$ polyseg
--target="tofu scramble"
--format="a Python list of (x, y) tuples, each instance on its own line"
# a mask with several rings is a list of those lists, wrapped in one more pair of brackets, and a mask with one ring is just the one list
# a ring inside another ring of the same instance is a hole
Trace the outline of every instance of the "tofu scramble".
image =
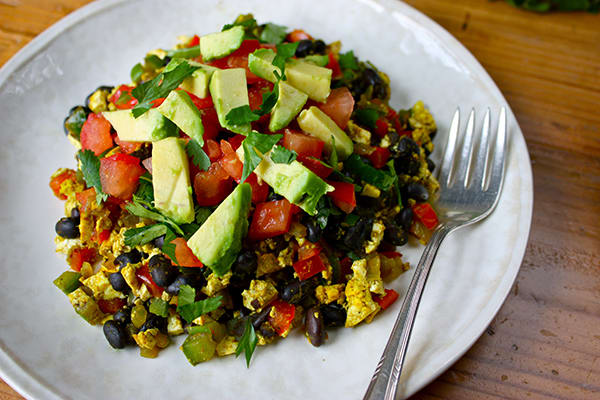
[(109, 345), (117, 349), (136, 345), (143, 357), (154, 358), (179, 335), (187, 335), (180, 348), (192, 366), (219, 356), (244, 353), (248, 365), (256, 347), (285, 337), (297, 327), (314, 347), (325, 344), (328, 330), (369, 323), (400, 296), (385, 285), (410, 268), (397, 250), (412, 236), (424, 244), (439, 221), (430, 203), (438, 189), (429, 157), (437, 124), (422, 102), (396, 112), (389, 104), (390, 88), (388, 76), (369, 62), (360, 61), (352, 51), (341, 52), (341, 42), (326, 43), (301, 30), (291, 30), (273, 23), (259, 24), (249, 13), (224, 26), (221, 32), (181, 38), (174, 50), (155, 49), (131, 69), (131, 84), (97, 87), (82, 104), (71, 109), (64, 122), (65, 135), (76, 148), (77, 169), (60, 168), (51, 177), (50, 186), (57, 198), (64, 200), (65, 215), (56, 224), (56, 251), (64, 255), (70, 268), (53, 282), (65, 293), (76, 312), (91, 325), (101, 325)]

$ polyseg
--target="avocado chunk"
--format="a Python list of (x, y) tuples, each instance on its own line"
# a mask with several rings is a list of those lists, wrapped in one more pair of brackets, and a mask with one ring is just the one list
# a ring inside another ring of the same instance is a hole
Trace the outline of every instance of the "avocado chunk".
[(195, 95), (200, 98), (205, 98), (208, 94), (208, 90), (210, 79), (213, 73), (217, 68), (187, 60), (190, 65), (199, 67), (200, 68), (193, 72), (191, 76), (186, 78), (181, 84), (180, 87), (185, 90)]
[(222, 276), (229, 271), (242, 246), (242, 239), (246, 235), (248, 227), (248, 215), (251, 202), (252, 188), (247, 182), (237, 186), (234, 190), (215, 210), (187, 242), (188, 246), (204, 265), (208, 266), (217, 276)]
[(258, 177), (259, 177), (272, 187), (275, 193), (285, 197), (290, 202), (297, 205), (309, 214), (314, 216), (317, 212), (316, 207), (319, 200), (325, 194), (335, 189), (295, 159), (291, 164), (275, 163), (266, 155), (254, 171)]
[(332, 76), (332, 70), (324, 67), (320, 67), (312, 63), (295, 59), (293, 59), (286, 63), (285, 73), (289, 84), (302, 91), (308, 94), (309, 98), (318, 102), (325, 102), (329, 95)]
[(53, 281), (54, 285), (57, 287), (67, 295), (77, 289), (80, 285), (79, 279), (82, 275), (80, 273), (72, 271), (65, 271), (58, 277)]
[(305, 104), (308, 98), (306, 94), (283, 81), (278, 84), (278, 90), (279, 94), (276, 104), (272, 110), (269, 125), (269, 129), (271, 132), (275, 132), (287, 126), (300, 111)]
[(172, 90), (163, 102), (157, 109), (162, 115), (171, 121), (185, 133), (193, 139), (199, 142), (201, 146), (204, 144), (203, 137), (204, 129), (200, 112), (186, 92), (182, 90)]
[(229, 124), (226, 120), (227, 114), (233, 109), (242, 106), (249, 105), (249, 100), (248, 95), (245, 69), (241, 68), (232, 68), (230, 69), (218, 70), (214, 72), (209, 85), (210, 91), (218, 118), (221, 126), (236, 133), (247, 135), (251, 131), (251, 127), (250, 123), (239, 125)]
[(353, 153), (353, 142), (339, 126), (326, 114), (317, 107), (312, 106), (307, 110), (303, 110), (298, 117), (297, 121), (300, 127), (303, 131), (324, 141), (326, 151), (330, 152), (332, 148), (332, 136), (335, 140), (335, 145), (338, 156), (342, 161)]
[(177, 126), (167, 119), (157, 109), (151, 109), (136, 119), (130, 110), (126, 110), (106, 111), (101, 114), (109, 121), (117, 133), (120, 140), (134, 142), (140, 142), (157, 141), (177, 134)]
[(191, 223), (194, 219), (194, 207), (191, 192), (188, 161), (187, 155), (184, 148), (184, 142), (178, 138), (166, 138), (153, 144), (152, 155), (152, 170), (155, 207), (165, 215), (171, 218), (177, 223)]
[(202, 56), (202, 60), (205, 62), (224, 57), (230, 54), (241, 46), (245, 33), (244, 28), (238, 25), (221, 32), (212, 33), (201, 37), (200, 44), (200, 51)]
[(251, 72), (260, 77), (273, 83), (277, 80), (273, 72), (276, 70), (278, 74), (282, 74), (281, 73), (280, 69), (272, 64), (272, 62), (275, 57), (275, 52), (271, 49), (259, 49), (248, 55), (248, 66)]
[(316, 65), (321, 67), (325, 67), (329, 62), (329, 56), (327, 55), (313, 54), (315, 55), (309, 55), (301, 59), (302, 60)]
[(181, 349), (191, 365), (197, 365), (198, 363), (207, 361), (213, 358), (216, 350), (216, 344), (211, 335), (210, 331), (201, 331), (201, 332), (190, 334), (182, 344)]
[(80, 287), (68, 294), (70, 302), (77, 313), (89, 323), (93, 325), (100, 323), (104, 316), (103, 312), (100, 309), (96, 301), (83, 290), (84, 289)]

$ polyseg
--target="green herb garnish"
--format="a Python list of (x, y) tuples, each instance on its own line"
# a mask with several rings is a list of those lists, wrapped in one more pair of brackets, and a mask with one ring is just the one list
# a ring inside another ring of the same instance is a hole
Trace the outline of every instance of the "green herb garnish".
[(161, 248), (162, 252), (170, 258), (174, 264), (179, 265), (178, 260), (177, 262), (175, 251), (176, 245), (171, 242), (178, 237), (168, 228), (163, 242), (163, 246)]
[(285, 66), (286, 62), (294, 56), (297, 48), (300, 42), (295, 42), (293, 43), (281, 43), (276, 46), (277, 51), (275, 56), (272, 62), (272, 64), (280, 69), (282, 75), (279, 75), (277, 71), (273, 71), (278, 80), (286, 80), (285, 73)]
[(226, 123), (233, 125), (243, 125), (260, 119), (260, 115), (254, 112), (250, 109), (249, 105), (245, 105), (239, 107), (233, 108), (226, 116)]
[(277, 25), (272, 23), (268, 23), (264, 25), (263, 30), (260, 35), (260, 41), (262, 42), (276, 44), (276, 45), (282, 43), (287, 35), (285, 26)]
[(164, 300), (160, 298), (153, 298), (150, 300), (149, 311), (149, 312), (162, 317), (167, 317), (168, 315), (168, 310), (169, 306), (167, 302)]
[(276, 145), (271, 153), (270, 157), (273, 162), (278, 163), (287, 164), (291, 164), (297, 157), (297, 153), (282, 146)]
[(250, 318), (246, 318), (245, 327), (244, 332), (237, 346), (235, 354), (238, 356), (244, 351), (247, 366), (249, 368), (250, 361), (254, 351), (258, 342), (258, 339), (251, 321)]
[(204, 300), (195, 301), (195, 289), (188, 285), (181, 285), (178, 295), (178, 301), (177, 312), (189, 323), (200, 316), (206, 314), (219, 308), (222, 303), (222, 296), (218, 296), (213, 298), (208, 298)]
[[(143, 67), (141, 63), (137, 63), (131, 70), (130, 75), (132, 82), (139, 83), (140, 80), (143, 73)], [(118, 99), (120, 100), (122, 96)]]
[(403, 207), (398, 176), (395, 169), (394, 160), (390, 160), (387, 164), (388, 167), (391, 175), (393, 177), (394, 181), (395, 193), (396, 191), (398, 205), (402, 208)]
[(353, 116), (356, 121), (361, 125), (371, 130), (375, 129), (376, 123), (379, 117), (379, 114), (377, 110), (370, 108), (362, 108), (355, 111)]
[(191, 139), (187, 144), (185, 148), (186, 152), (194, 164), (200, 169), (204, 171), (208, 170), (211, 164), (211, 162), (208, 156), (204, 151), (202, 147), (195, 139)]
[(132, 247), (144, 244), (149, 242), (161, 236), (166, 234), (167, 230), (166, 226), (162, 224), (155, 224), (153, 225), (136, 228), (129, 229), (124, 232), (124, 245)]
[(96, 201), (99, 205), (108, 198), (108, 195), (103, 192), (99, 171), (100, 165), (100, 159), (90, 150), (80, 150), (78, 154), (81, 165), (81, 170), (85, 181), (88, 187), (94, 187), (96, 192)]
[(263, 134), (253, 131), (242, 141), (242, 145), (244, 152), (244, 160), (243, 171), (241, 180), (243, 183), (246, 179), (254, 170), (262, 160), (262, 156), (270, 150), (284, 135), (275, 135)]
[(354, 153), (344, 161), (344, 168), (351, 173), (356, 175), (365, 182), (369, 183), (378, 188), (385, 191), (389, 190), (395, 181), (394, 177), (382, 170), (377, 169), (363, 161), (360, 156)]
[(167, 224), (169, 226), (175, 230), (178, 234), (183, 235), (184, 233), (179, 226), (172, 220), (156, 211), (151, 210), (146, 208), (139, 202), (134, 200), (134, 201), (126, 205), (126, 210), (132, 214), (139, 217), (144, 218), (150, 219)]
[(339, 64), (342, 69), (358, 70), (359, 68), (356, 57), (354, 55), (353, 51), (349, 51), (349, 52), (339, 54)]

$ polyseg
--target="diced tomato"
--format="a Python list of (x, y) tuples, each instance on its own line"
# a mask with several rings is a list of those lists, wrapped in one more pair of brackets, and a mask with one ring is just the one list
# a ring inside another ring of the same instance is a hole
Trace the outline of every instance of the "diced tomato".
[(222, 152), (218, 143), (215, 141), (211, 139), (205, 139), (205, 143), (203, 147), (203, 149), (208, 156), (211, 162), (215, 162), (217, 160), (222, 156)]
[(84, 123), (81, 130), (80, 139), (81, 145), (83, 150), (89, 149), (93, 151), (95, 155), (99, 155), (105, 151), (113, 147), (113, 140), (111, 134), (111, 124), (100, 114), (90, 113), (87, 119)]
[(294, 215), (298, 214), (301, 210), (302, 209), (298, 206), (294, 204), (291, 204), (291, 214)]
[(70, 251), (67, 258), (67, 262), (72, 269), (79, 272), (84, 262), (89, 262), (87, 263), (93, 264), (97, 256), (97, 251), (93, 248), (85, 248), (75, 248)]
[(118, 145), (122, 151), (128, 154), (130, 154), (140, 149), (143, 143), (139, 142), (134, 142), (124, 141), (120, 140), (118, 136), (115, 135), (114, 140), (116, 145)]
[(356, 200), (355, 193), (354, 184), (346, 182), (330, 181), (326, 182), (335, 188), (335, 190), (326, 194), (332, 199), (332, 200), (335, 205), (339, 208), (346, 213), (351, 213), (356, 206)]
[(376, 120), (375, 127), (375, 132), (378, 137), (383, 138), (387, 133), (389, 128), (388, 124), (384, 118), (380, 118)]
[(170, 242), (175, 244), (175, 254), (176, 260), (178, 265), (184, 267), (204, 267), (203, 263), (196, 257), (188, 246), (186, 240), (183, 238), (178, 237)]
[[(201, 98), (192, 93), (188, 91), (184, 90), (188, 95), (196, 107), (200, 110), (201, 110), (214, 107), (214, 104), (210, 95), (204, 98)], [(183, 90), (179, 88), (175, 90)]]
[(322, 249), (321, 245), (317, 243), (313, 243), (309, 241), (305, 241), (303, 245), (298, 249), (298, 261), (304, 260), (312, 257), (321, 253)]
[(287, 35), (286, 40), (289, 42), (297, 42), (303, 40), (312, 40), (312, 38), (309, 34), (302, 30), (296, 29), (291, 32)]
[[(108, 100), (113, 103), (117, 109), (130, 109), (136, 106), (138, 102), (133, 96), (131, 92), (134, 88), (133, 86), (121, 85), (117, 89), (113, 95)], [(126, 96), (120, 101), (121, 96)]]
[(325, 103), (320, 103), (318, 106), (323, 112), (333, 119), (342, 130), (345, 130), (354, 108), (355, 100), (347, 87), (332, 89)]
[(55, 196), (61, 200), (66, 200), (67, 196), (60, 193), (60, 189), (63, 182), (67, 180), (72, 180), (74, 183), (76, 180), (76, 171), (68, 169), (51, 178), (49, 185), (53, 192)]
[(342, 72), (337, 58), (333, 53), (329, 53), (329, 62), (326, 66), (326, 68), (328, 68), (332, 70), (332, 79), (338, 79), (342, 77)]
[(391, 289), (385, 289), (385, 295), (382, 297), (377, 296), (373, 296), (374, 301), (378, 303), (382, 309), (386, 309), (390, 306), (397, 300), (399, 296), (397, 292), (395, 290)]
[(155, 297), (161, 297), (162, 293), (163, 293), (164, 289), (158, 286), (153, 280), (150, 274), (149, 269), (147, 264), (145, 264), (141, 267), (136, 269), (136, 274), (137, 278), (141, 280), (146, 286), (154, 298)]
[(116, 313), (119, 310), (127, 303), (124, 299), (116, 298), (115, 299), (107, 300), (103, 299), (99, 299), (97, 303), (100, 309), (103, 313), (112, 314)]
[(201, 109), (202, 123), (204, 127), (204, 131), (203, 136), (204, 140), (211, 139), (215, 140), (218, 135), (220, 129), (220, 125), (216, 111), (213, 107), (208, 107), (210, 108)]
[(221, 140), (220, 145), (223, 156), (219, 161), (219, 162), (223, 168), (235, 181), (239, 183), (241, 179), (243, 171), (243, 163), (239, 159), (235, 151), (230, 143), (224, 140)]
[(290, 202), (285, 199), (272, 201), (257, 204), (253, 215), (249, 230), (248, 237), (252, 240), (261, 240), (283, 234), (289, 231), (292, 220), (292, 208)]
[(94, 233), (93, 238), (98, 244), (100, 244), (109, 239), (110, 235), (110, 230), (106, 229), (104, 229), (98, 233)]
[(318, 254), (309, 258), (297, 261), (293, 264), (293, 268), (300, 280), (304, 280), (309, 278), (326, 269), (325, 265), (321, 259), (319, 254)]
[(411, 207), (415, 216), (427, 229), (431, 230), (437, 226), (439, 222), (438, 218), (436, 213), (429, 203), (418, 203), (420, 204), (415, 204)]
[(251, 84), (261, 79), (251, 72), (248, 67), (248, 55), (256, 50), (260, 47), (260, 41), (253, 39), (248, 39), (243, 41), (240, 47), (232, 53), (226, 57), (212, 61), (208, 64), (222, 69), (233, 68), (244, 68), (246, 71), (247, 84)]
[(378, 253), (388, 258), (394, 258), (401, 257), (402, 255), (402, 254), (396, 251), (382, 251)]
[(228, 142), (231, 146), (233, 150), (237, 150), (241, 145), (242, 143), (246, 138), (246, 136), (238, 134), (236, 135), (235, 135), (228, 140)]
[(167, 98), (162, 97), (151, 101), (149, 102), (152, 104), (151, 108), (155, 108), (160, 106), (164, 101)]
[(313, 136), (306, 135), (306, 134), (288, 129), (284, 129), (283, 146), (288, 149), (296, 152), (299, 156), (320, 158), (325, 144), (323, 141)]
[(298, 156), (298, 161), (302, 163), (303, 165), (314, 173), (321, 178), (324, 179), (326, 178), (332, 173), (333, 169), (326, 166), (321, 163), (320, 160), (313, 157), (308, 157)]
[(390, 156), (390, 151), (386, 148), (379, 147), (375, 147), (375, 149), (372, 153), (368, 155), (369, 160), (371, 161), (374, 167), (379, 169), (385, 166)]
[(353, 261), (348, 257), (343, 257), (340, 262), (341, 272), (342, 277), (344, 277), (347, 275), (353, 274), (351, 267), (353, 263)]
[(196, 174), (194, 178), (194, 191), (197, 201), (200, 206), (212, 206), (217, 205), (227, 197), (232, 190), (233, 182), (226, 170), (221, 165), (219, 162), (215, 162), (209, 167), (208, 171), (201, 171)]
[(96, 203), (96, 192), (94, 187), (92, 187), (76, 194), (76, 199), (80, 206), (80, 213), (86, 213), (91, 209), (92, 205)]
[(197, 46), (200, 44), (200, 39), (198, 35), (194, 35), (186, 45), (187, 48)]
[(269, 186), (264, 182), (258, 183), (258, 179), (255, 173), (253, 171), (248, 177), (245, 182), (249, 183), (252, 189), (252, 203), (256, 204), (264, 202), (267, 198), (269, 193)]
[[(257, 111), (261, 106), (263, 102), (263, 94), (271, 90), (273, 85), (269, 81), (260, 80), (266, 82), (271, 85), (270, 86), (257, 83), (258, 84), (251, 85), (248, 89), (249, 105), (252, 111)], [(268, 123), (270, 118), (270, 114), (266, 114), (262, 116), (257, 122), (261, 124)]]
[(288, 331), (295, 316), (295, 306), (284, 301), (279, 299), (276, 299), (271, 303), (272, 309), (269, 315), (268, 319), (271, 325), (274, 329), (280, 336), (285, 335), (287, 331)]
[(139, 181), (139, 177), (144, 174), (145, 170), (141, 167), (139, 158), (126, 154), (119, 153), (100, 160), (100, 178), (102, 186), (104, 192), (117, 198), (123, 200), (129, 200), (137, 188)]

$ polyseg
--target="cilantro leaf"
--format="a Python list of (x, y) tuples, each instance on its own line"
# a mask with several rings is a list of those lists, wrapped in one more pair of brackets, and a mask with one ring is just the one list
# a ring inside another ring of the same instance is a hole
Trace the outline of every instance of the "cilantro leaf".
[(297, 157), (297, 153), (291, 149), (291, 151), (286, 148), (282, 146), (276, 145), (273, 150), (270, 156), (272, 161), (276, 163), (280, 163), (289, 164), (293, 162)]
[[(141, 79), (141, 77), (143, 73), (143, 66), (140, 64), (142, 63), (138, 63), (131, 68), (130, 75), (132, 82), (138, 83)], [(121, 96), (118, 101), (120, 101)]]
[(344, 166), (347, 171), (358, 176), (362, 180), (380, 189), (385, 191), (389, 190), (394, 183), (394, 177), (382, 170), (377, 169), (363, 161), (360, 156), (354, 153), (344, 162)]
[(393, 185), (394, 185), (397, 198), (398, 205), (402, 208), (403, 206), (402, 201), (399, 184), (398, 176), (395, 169), (394, 160), (390, 160), (387, 164), (388, 168), (389, 168), (390, 174), (393, 177), (394, 181)]
[(249, 105), (243, 105), (245, 106), (240, 106), (232, 109), (226, 116), (226, 120), (228, 124), (235, 125), (241, 125), (249, 123), (257, 120), (261, 117), (255, 113), (251, 110)]
[(185, 61), (174, 59), (170, 62), (176, 62), (177, 66), (173, 68), (169, 69), (169, 65), (165, 68), (166, 72), (163, 72), (150, 81), (141, 84), (134, 88), (131, 93), (138, 100), (138, 104), (131, 110), (135, 118), (142, 115), (152, 107), (152, 101), (167, 96), (170, 91), (178, 87), (184, 79), (191, 75), (191, 74), (200, 67), (193, 66)]
[(124, 244), (128, 246), (135, 246), (144, 244), (149, 242), (165, 234), (166, 234), (167, 228), (165, 225), (159, 224), (155, 224), (153, 225), (136, 228), (129, 229), (124, 232)]
[(170, 258), (172, 262), (179, 266), (179, 264), (176, 258), (175, 250), (177, 246), (171, 242), (178, 237), (168, 228), (163, 242), (163, 246), (161, 248), (162, 252)]
[(183, 235), (184, 233), (178, 225), (173, 221), (169, 218), (155, 211), (150, 210), (146, 208), (139, 202), (134, 200), (134, 201), (126, 205), (126, 210), (132, 214), (139, 217), (144, 218), (150, 219), (154, 220), (158, 222), (162, 222), (168, 225), (175, 230), (178, 234)]
[(196, 293), (194, 288), (188, 285), (181, 285), (178, 294), (178, 307), (183, 306), (188, 304), (192, 304), (195, 300), (195, 293)]
[(154, 200), (154, 195), (152, 181), (152, 176), (147, 172), (140, 176), (138, 188), (133, 196), (134, 201), (137, 201), (141, 203), (150, 205)]
[(339, 64), (342, 69), (358, 70), (359, 66), (352, 50), (351, 51), (344, 53), (339, 54)]
[(205, 207), (197, 207), (195, 211), (195, 220), (197, 224), (202, 225), (206, 220), (211, 215), (213, 211), (211, 208)]
[(317, 212), (316, 216), (315, 216), (317, 224), (319, 225), (321, 229), (325, 229), (327, 225), (329, 216), (331, 213), (331, 206), (329, 198), (323, 195), (319, 201), (316, 206)]
[(172, 59), (179, 58), (190, 58), (197, 57), (201, 54), (199, 45), (195, 46), (185, 48), (168, 50), (166, 52), (168, 57), (171, 57)]
[(270, 150), (284, 135), (275, 135), (263, 134), (253, 131), (242, 141), (242, 145), (244, 152), (244, 159), (243, 172), (241, 180), (243, 182), (253, 171), (262, 160), (262, 156)]
[(236, 19), (232, 24), (227, 24), (223, 26), (222, 31), (228, 30), (235, 26), (243, 26), (245, 33), (244, 39), (258, 39), (257, 34), (258, 26), (257, 22), (251, 14), (246, 14), (244, 15), (239, 15)]
[(364, 108), (358, 109), (354, 112), (354, 117), (359, 124), (371, 130), (375, 128), (376, 122), (379, 117), (379, 114), (377, 110), (370, 108)]
[(185, 148), (187, 154), (192, 160), (193, 164), (202, 170), (206, 172), (209, 168), (211, 163), (209, 158), (205, 152), (200, 144), (194, 139), (191, 139), (187, 144)]
[(297, 48), (300, 42), (295, 42), (293, 43), (283, 43), (276, 45), (277, 52), (271, 64), (279, 68), (281, 72), (281, 76), (279, 76), (275, 70), (276, 77), (280, 80), (286, 80), (285, 73), (285, 64), (288, 60), (294, 56)]
[(168, 315), (168, 310), (169, 306), (167, 302), (164, 300), (160, 298), (153, 298), (150, 300), (149, 311), (150, 313), (163, 317), (167, 317)]
[(286, 31), (287, 27), (270, 23), (266, 23), (260, 35), (260, 41), (268, 43), (279, 44), (283, 42), (287, 34)]
[[(189, 286), (183, 285), (179, 290), (177, 312), (189, 323), (200, 316), (206, 314), (219, 308), (222, 304), (222, 296), (218, 296), (213, 298), (208, 298), (204, 300), (196, 301), (192, 301), (195, 297), (195, 290)], [(180, 294), (181, 296), (181, 291), (184, 286), (187, 286), (185, 297), (183, 304), (182, 305)]]
[(199, 229), (200, 225), (194, 222), (191, 223), (179, 225), (184, 232), (184, 239), (189, 240), (190, 237)]
[(78, 154), (81, 162), (81, 170), (85, 181), (88, 187), (94, 187), (96, 192), (96, 201), (99, 205), (108, 198), (108, 195), (103, 192), (99, 173), (100, 161), (91, 150), (80, 150)]
[(263, 101), (257, 113), (262, 116), (267, 114), (270, 112), (277, 102), (279, 93), (279, 81), (276, 81), (272, 90), (268, 92), (263, 93)]
[(245, 327), (244, 332), (237, 346), (235, 353), (237, 358), (243, 351), (246, 359), (247, 367), (249, 368), (250, 361), (257, 344), (258, 340), (253, 326), (249, 318), (247, 318), (245, 323)]

